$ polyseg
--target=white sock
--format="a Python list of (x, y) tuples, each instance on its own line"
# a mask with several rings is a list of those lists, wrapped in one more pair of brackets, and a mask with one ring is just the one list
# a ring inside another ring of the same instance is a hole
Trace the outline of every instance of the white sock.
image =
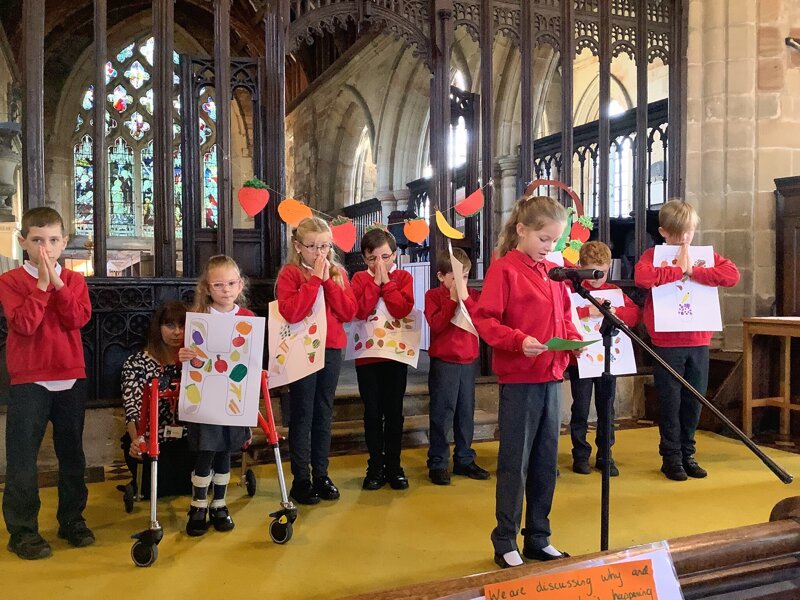
[(552, 556), (559, 557), (563, 554), (551, 545), (549, 545), (541, 549), (541, 551)]
[(521, 566), (523, 563), (522, 559), (518, 551), (514, 550), (503, 554), (503, 558), (507, 564), (512, 567)]

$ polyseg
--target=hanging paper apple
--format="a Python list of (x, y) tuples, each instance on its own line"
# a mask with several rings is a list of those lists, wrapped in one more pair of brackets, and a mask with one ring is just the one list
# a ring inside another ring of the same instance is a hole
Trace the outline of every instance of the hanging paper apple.
[(354, 224), (351, 219), (343, 216), (338, 216), (332, 221), (330, 225), (334, 243), (345, 253), (350, 252), (355, 244), (357, 232)]
[(421, 244), (428, 236), (430, 231), (428, 223), (421, 217), (419, 218), (411, 219), (406, 222), (403, 229), (404, 234), (408, 240), (414, 243)]
[(278, 206), (278, 213), (281, 219), (288, 225), (295, 228), (303, 219), (313, 217), (312, 212), (310, 208), (302, 202), (292, 198), (286, 198)]
[(253, 217), (263, 210), (269, 201), (270, 195), (267, 185), (256, 177), (245, 182), (238, 192), (238, 200), (242, 208), (248, 216)]
[(484, 196), (482, 188), (479, 188), (464, 199), (456, 203), (454, 207), (456, 212), (461, 216), (468, 217), (475, 215), (484, 207)]

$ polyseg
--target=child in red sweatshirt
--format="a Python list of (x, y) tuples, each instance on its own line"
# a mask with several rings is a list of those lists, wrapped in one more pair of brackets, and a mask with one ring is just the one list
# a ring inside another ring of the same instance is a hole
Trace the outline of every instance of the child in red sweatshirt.
[(560, 237), (566, 225), (567, 213), (562, 205), (549, 197), (525, 197), (518, 201), (502, 230), (497, 250), (499, 258), (492, 263), (487, 273), (475, 317), (475, 324), (481, 337), (493, 347), (493, 369), (500, 383), (498, 422), (500, 432), (497, 475), (496, 511), (497, 525), (491, 535), (495, 553), (495, 562), (503, 568), (522, 565), (516, 539), (522, 519), (523, 494), (527, 500), (525, 519), (523, 555), (530, 559), (546, 561), (568, 556), (551, 546), (549, 516), (556, 482), (558, 442), (560, 430), (560, 387), (564, 371), (569, 363), (569, 352), (549, 350), (545, 343), (554, 337), (576, 340), (582, 339), (571, 320), (571, 303), (566, 285), (549, 279), (549, 270), (556, 265), (546, 260), (546, 256)]
[(337, 500), (340, 494), (328, 475), (333, 405), (342, 362), (342, 349), (347, 345), (343, 323), (351, 321), (355, 316), (356, 302), (344, 267), (337, 263), (332, 244), (332, 234), (328, 223), (317, 217), (303, 219), (292, 232), (290, 252), (287, 263), (280, 271), (275, 285), (279, 312), (290, 323), (300, 322), (310, 313), (318, 294), (322, 290), (325, 302), (327, 327), (324, 368), (289, 385), (290, 405), (289, 442), (292, 473), (294, 478), (290, 494), (300, 504), (316, 504), (321, 500)]
[[(378, 490), (388, 482), (393, 490), (407, 489), (409, 485), (400, 461), (401, 445), (403, 429), (403, 401), (407, 380), (407, 364), (380, 358), (364, 358), (356, 360), (356, 368), (359, 392), (364, 404), (364, 417), (365, 439), (369, 454), (367, 471), (362, 487), (366, 490)], [(357, 303), (356, 319), (366, 320), (382, 298), (390, 315), (396, 319), (403, 319), (414, 309), (413, 277), (407, 271), (398, 269), (395, 264), (397, 244), (393, 235), (384, 229), (375, 227), (366, 232), (361, 240), (361, 250), (368, 268), (355, 274), (352, 281), (352, 287)]]
[[(635, 267), (634, 279), (637, 286), (647, 289), (685, 279), (691, 279), (703, 285), (731, 287), (739, 282), (739, 272), (734, 263), (714, 252), (714, 267), (693, 266), (689, 256), (689, 248), (700, 218), (690, 204), (680, 200), (673, 200), (663, 205), (659, 213), (659, 232), (665, 239), (667, 244), (680, 246), (675, 265), (657, 266), (653, 263), (654, 250), (650, 248), (643, 253)], [(653, 372), (655, 385), (659, 400), (659, 423), (660, 439), (659, 450), (662, 457), (662, 471), (669, 480), (684, 481), (689, 477), (702, 478), (707, 476), (707, 472), (697, 462), (694, 456), (696, 449), (695, 434), (703, 405), (659, 364), (655, 364)], [(652, 294), (648, 292), (644, 309), (644, 322), (656, 353), (703, 395), (707, 389), (709, 360), (709, 346), (712, 335), (711, 331), (673, 332), (660, 332), (655, 329)]]
[(53, 425), (53, 441), (59, 464), (58, 536), (67, 539), (72, 546), (81, 547), (94, 543), (94, 536), (85, 523), (82, 513), (86, 506), (88, 492), (84, 479), (86, 463), (82, 443), (87, 390), (83, 348), (80, 331), (90, 320), (91, 308), (86, 282), (81, 274), (62, 268), (57, 262), (68, 241), (60, 214), (50, 207), (37, 207), (26, 212), (22, 218), (19, 242), (30, 258), (22, 266), (0, 275), (0, 300), (8, 325), (6, 356), (11, 383), (6, 428), (7, 472), (2, 514), (11, 537), (7, 548), (23, 559), (39, 559), (52, 555), (51, 547), (38, 532), (39, 498), (37, 476), (37, 455), (49, 420)]
[[(597, 415), (597, 431), (596, 435), (597, 455), (595, 467), (602, 470), (607, 459), (604, 455), (606, 444), (606, 436), (610, 438), (609, 449), (614, 443), (614, 408), (613, 399), (610, 406), (611, 430), (606, 432), (607, 419), (606, 406), (601, 394), (601, 377), (580, 379), (576, 358), (573, 357), (568, 368), (572, 397), (570, 429), (572, 443), (573, 471), (580, 474), (591, 474), (589, 459), (592, 447), (586, 441), (588, 422), (593, 387), (595, 394), (595, 404)], [(581, 284), (591, 290), (604, 290), (621, 289), (617, 286), (606, 281), (611, 263), (611, 251), (607, 245), (599, 241), (589, 241), (581, 247), (579, 258), (580, 268), (599, 270), (603, 272), (603, 278), (584, 280)], [(623, 292), (624, 306), (610, 309), (614, 314), (630, 327), (634, 327), (640, 319), (640, 308)], [(578, 317), (582, 319), (599, 316), (599, 311), (593, 306), (589, 305), (577, 308)], [(619, 471), (612, 457), (609, 457), (610, 476), (619, 476)], [(610, 396), (615, 399), (616, 379), (612, 378)]]
[(474, 432), (475, 380), (476, 371), (475, 367), (479, 349), (478, 336), (454, 324), (452, 320), (459, 306), (457, 290), (461, 288), (465, 306), (470, 315), (474, 314), (480, 294), (474, 289), (467, 290), (467, 280), (472, 261), (461, 248), (455, 248), (452, 255), (463, 265), (463, 281), (455, 281), (449, 251), (441, 252), (437, 262), (437, 277), (442, 285), (428, 291), (425, 296), (425, 315), (430, 328), (430, 367), (428, 380), (430, 396), (430, 442), (427, 464), (431, 481), (438, 485), (450, 485), (448, 434), (452, 426), (455, 444), (453, 473), (475, 479), (484, 480), (489, 478), (489, 472), (475, 464), (476, 452), (471, 448)]

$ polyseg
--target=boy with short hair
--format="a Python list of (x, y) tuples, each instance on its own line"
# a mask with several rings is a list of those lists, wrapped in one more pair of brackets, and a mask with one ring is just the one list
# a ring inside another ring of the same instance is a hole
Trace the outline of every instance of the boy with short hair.
[[(593, 387), (595, 394), (595, 404), (597, 415), (597, 426), (596, 441), (597, 451), (595, 467), (602, 470), (607, 459), (611, 476), (619, 476), (619, 471), (612, 457), (604, 456), (607, 436), (610, 442), (609, 450), (614, 443), (614, 402), (616, 387), (616, 378), (612, 379), (610, 394), (611, 430), (606, 432), (606, 405), (601, 396), (601, 377), (580, 379), (576, 358), (572, 357), (568, 370), (573, 401), (571, 409), (570, 431), (573, 447), (573, 472), (581, 474), (591, 474), (589, 459), (591, 452), (591, 446), (586, 440), (589, 414)], [(581, 268), (599, 270), (603, 272), (603, 278), (594, 280), (583, 280), (582, 285), (593, 290), (604, 290), (621, 289), (617, 286), (607, 282), (612, 257), (610, 248), (601, 241), (589, 241), (580, 248), (579, 261)], [(640, 308), (623, 292), (624, 306), (609, 309), (629, 327), (634, 327), (640, 319)], [(579, 319), (601, 316), (598, 309), (591, 305), (576, 308)]]
[(437, 277), (442, 285), (428, 291), (425, 296), (425, 315), (430, 328), (430, 342), (429, 351), (430, 361), (429, 380), (430, 406), (430, 444), (427, 463), (431, 481), (438, 485), (450, 485), (449, 460), (448, 431), (452, 426), (455, 444), (453, 473), (474, 479), (485, 480), (491, 475), (475, 463), (476, 452), (471, 448), (474, 432), (475, 380), (475, 362), (478, 356), (478, 337), (451, 322), (459, 306), (457, 289), (461, 290), (467, 310), (471, 313), (475, 308), (480, 295), (476, 290), (467, 290), (467, 281), (472, 262), (462, 249), (455, 248), (452, 255), (463, 265), (463, 281), (455, 281), (449, 251), (440, 252), (437, 263)]
[[(736, 264), (714, 252), (714, 267), (694, 266), (689, 256), (689, 248), (700, 218), (690, 204), (678, 199), (665, 203), (659, 213), (659, 232), (665, 239), (667, 244), (681, 246), (673, 266), (655, 266), (653, 262), (654, 248), (646, 250), (635, 267), (634, 279), (637, 286), (647, 289), (677, 281), (691, 279), (703, 285), (731, 287), (737, 284), (740, 276)], [(668, 479), (684, 482), (688, 477), (703, 478), (708, 474), (697, 462), (694, 456), (696, 450), (695, 433), (703, 405), (662, 367), (655, 363), (653, 374), (659, 401), (659, 422), (660, 438), (659, 451), (662, 457), (661, 470)], [(653, 348), (662, 359), (702, 394), (706, 394), (708, 378), (710, 331), (660, 332), (655, 330), (652, 294), (648, 292), (644, 310), (644, 322), (651, 338)]]
[(84, 480), (85, 458), (82, 446), (86, 390), (84, 355), (80, 330), (90, 320), (91, 308), (85, 278), (78, 273), (62, 268), (57, 262), (68, 241), (60, 214), (50, 207), (36, 207), (23, 214), (19, 242), (30, 258), (22, 266), (0, 275), (0, 300), (8, 326), (6, 353), (11, 383), (6, 425), (7, 472), (2, 514), (10, 535), (8, 549), (24, 559), (40, 559), (52, 555), (51, 547), (38, 533), (38, 514), (40, 506), (37, 476), (37, 457), (48, 421), (53, 423), (53, 442), (59, 464), (58, 536), (77, 547), (88, 546), (96, 541), (81, 515), (87, 502), (88, 491)]

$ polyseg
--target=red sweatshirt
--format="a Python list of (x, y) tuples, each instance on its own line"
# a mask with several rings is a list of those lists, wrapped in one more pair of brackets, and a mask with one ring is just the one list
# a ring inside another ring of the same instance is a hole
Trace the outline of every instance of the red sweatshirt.
[[(427, 292), (425, 296), (425, 316), (430, 328), (430, 343), (428, 352), (431, 358), (437, 358), (450, 363), (465, 364), (471, 363), (477, 358), (479, 350), (479, 341), (477, 336), (455, 325), (451, 321), (458, 307), (458, 302), (451, 299), (449, 290), (442, 285)], [(465, 301), (465, 305), (470, 316), (474, 318), (480, 294), (477, 290), (468, 289), (469, 296)]]
[(91, 307), (85, 279), (81, 274), (62, 268), (60, 276), (65, 285), (57, 292), (51, 283), (45, 293), (37, 288), (37, 279), (20, 267), (0, 275), (0, 300), (8, 325), (6, 348), (7, 366), (12, 385), (48, 381), (54, 381), (85, 378), (85, 364), (80, 329), (87, 324), (91, 316)]
[[(629, 327), (635, 327), (639, 322), (641, 314), (641, 310), (623, 291), (624, 306), (615, 308), (615, 315), (619, 318)], [(618, 286), (608, 282), (604, 282), (601, 286), (595, 288), (584, 281), (582, 284), (584, 288), (593, 291), (620, 289)], [(591, 305), (575, 308), (579, 319), (586, 319), (589, 315)], [(577, 360), (573, 354), (570, 360), (570, 365), (577, 365)]]
[(327, 322), (326, 348), (341, 349), (346, 346), (347, 340), (343, 323), (353, 320), (357, 307), (355, 298), (344, 269), (340, 269), (344, 283), (344, 288), (331, 278), (324, 281), (309, 271), (296, 265), (290, 264), (282, 268), (276, 281), (276, 291), (279, 312), (289, 323), (297, 323), (310, 313), (321, 285), (324, 294)]
[[(374, 281), (374, 275), (367, 270), (355, 273), (352, 282), (353, 293), (357, 301), (356, 319), (365, 320), (377, 304), (379, 299), (382, 298), (390, 315), (396, 319), (404, 318), (414, 309), (414, 299), (413, 278), (409, 272), (401, 269), (394, 269), (389, 275), (389, 282), (379, 286)], [(356, 359), (356, 366), (384, 361), (389, 359), (372, 358)]]
[[(653, 344), (660, 347), (693, 347), (709, 345), (712, 335), (711, 331), (655, 332), (652, 293), (647, 294), (644, 310), (644, 322)], [(653, 263), (654, 248), (650, 248), (644, 252), (635, 266), (634, 281), (637, 286), (649, 290), (654, 287), (681, 280), (683, 276), (682, 268), (676, 266), (656, 267)], [(718, 287), (732, 287), (738, 283), (740, 276), (736, 265), (731, 261), (714, 252), (714, 267), (693, 267), (691, 279), (701, 284)]]
[(546, 351), (536, 357), (526, 357), (521, 350), (523, 340), (529, 335), (544, 343), (553, 337), (575, 340), (582, 340), (572, 321), (569, 292), (565, 284), (548, 279), (547, 273), (555, 264), (545, 260), (537, 262), (515, 248), (492, 263), (486, 275), (474, 321), (480, 335), (493, 349), (493, 369), (500, 383), (541, 383), (561, 380), (571, 353), (563, 351)]

